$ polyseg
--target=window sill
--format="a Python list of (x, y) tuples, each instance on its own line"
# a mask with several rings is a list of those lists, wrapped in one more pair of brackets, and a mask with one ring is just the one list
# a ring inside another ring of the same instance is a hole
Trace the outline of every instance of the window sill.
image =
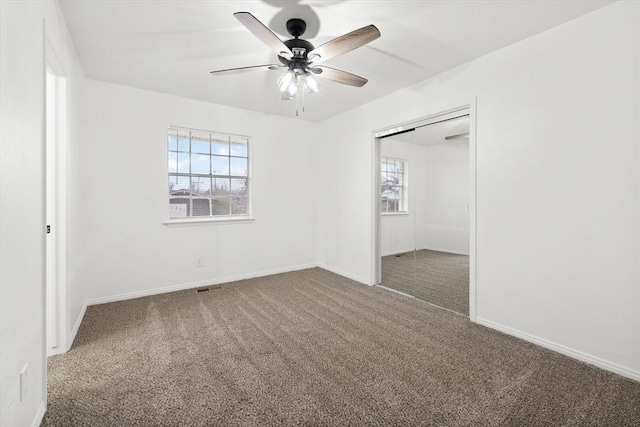
[(381, 212), (381, 215), (384, 216), (403, 216), (411, 214), (407, 211), (403, 212)]
[(255, 220), (255, 218), (251, 216), (235, 216), (233, 217), (223, 217), (217, 218), (213, 217), (201, 218), (172, 219), (167, 219), (163, 221), (163, 225), (170, 227), (195, 226), (200, 225), (210, 225), (218, 223), (236, 223), (251, 222)]

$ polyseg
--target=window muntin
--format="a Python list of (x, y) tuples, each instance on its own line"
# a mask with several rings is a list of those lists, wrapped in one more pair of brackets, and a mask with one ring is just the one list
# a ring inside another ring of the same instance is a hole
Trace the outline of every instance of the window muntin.
[(381, 213), (392, 213), (407, 212), (407, 164), (406, 160), (381, 157)]
[(249, 137), (197, 130), (169, 127), (168, 134), (168, 175), (169, 219), (197, 217), (216, 217), (249, 216)]

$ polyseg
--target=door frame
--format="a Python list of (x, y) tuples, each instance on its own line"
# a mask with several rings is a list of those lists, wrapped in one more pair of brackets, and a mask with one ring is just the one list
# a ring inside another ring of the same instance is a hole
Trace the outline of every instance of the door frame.
[(468, 109), (469, 119), (469, 183), (470, 187), (469, 200), (470, 241), (469, 252), (469, 318), (472, 322), (476, 322), (477, 308), (477, 138), (477, 100), (475, 97), (467, 104), (397, 124), (372, 131), (373, 154), (372, 159), (372, 204), (373, 208), (372, 217), (372, 237), (371, 248), (373, 285), (381, 285), (381, 247), (380, 192), (380, 141), (381, 137), (437, 122), (441, 119), (454, 115)]
[[(67, 196), (69, 153), (68, 146), (70, 93), (68, 76), (49, 38), (45, 36), (44, 74), (45, 164), (45, 214), (46, 224), (51, 226), (51, 234), (46, 234), (45, 241), (45, 344), (47, 357), (68, 351), (68, 327), (69, 323), (67, 293)], [(51, 111), (48, 102), (50, 86), (49, 74), (53, 76), (55, 95), (55, 116), (51, 117), (54, 122), (54, 132), (50, 132), (48, 122)], [(50, 346), (49, 336), (53, 333), (58, 336), (54, 346)], [(50, 309), (55, 310), (54, 325), (49, 317)]]

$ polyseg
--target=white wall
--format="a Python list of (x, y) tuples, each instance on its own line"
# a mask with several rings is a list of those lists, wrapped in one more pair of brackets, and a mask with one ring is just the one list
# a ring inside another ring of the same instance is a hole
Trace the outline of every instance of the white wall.
[[(86, 80), (84, 91), (84, 142), (82, 152), (83, 165), (81, 186), (86, 257), (79, 274), (91, 302), (110, 300), (177, 286), (194, 286), (202, 281), (213, 282), (315, 265), (317, 258), (317, 204), (316, 187), (319, 171), (317, 159), (316, 126), (300, 120), (278, 117), (101, 82)], [(169, 125), (248, 135), (251, 139), (253, 222), (233, 223), (214, 223), (175, 227), (162, 224), (168, 215), (166, 133)], [(202, 256), (203, 267), (196, 267), (196, 256)]]
[[(44, 128), (44, 52), (43, 19), (46, 23), (46, 36), (56, 52), (69, 78), (70, 102), (70, 123), (68, 144), (72, 153), (78, 142), (78, 119), (82, 74), (57, 3), (49, 1), (0, 2), (0, 95), (1, 110), (0, 195), (0, 399), (0, 426), (28, 426), (38, 423), (44, 412), (45, 398), (45, 350), (43, 322), (44, 286)], [(70, 286), (79, 292), (73, 273), (78, 249), (76, 235), (70, 234), (68, 242), (69, 248)], [(28, 364), (28, 391), (24, 401), (20, 402), (20, 370)], [(79, 315), (78, 302), (82, 297), (76, 297), (66, 302), (72, 306), (71, 316), (75, 318)], [(73, 198), (68, 209), (73, 214)], [(70, 169), (78, 162), (72, 159)]]
[[(465, 208), (465, 204), (469, 203), (470, 184), (469, 171), (469, 140), (451, 140), (429, 144), (425, 146), (419, 146), (419, 159), (425, 177), (417, 183), (416, 195), (421, 203), (416, 218), (416, 248), (421, 249), (428, 249), (445, 252), (469, 255), (469, 214)], [(421, 138), (418, 133), (416, 137)]]
[(638, 271), (639, 267), (638, 144), (639, 45), (638, 2), (619, 2), (322, 123), (326, 144), (323, 165), (328, 182), (323, 191), (320, 249), (320, 261), (330, 268), (367, 283), (372, 283), (373, 156), (371, 131), (469, 103), (477, 95), (477, 319), (484, 322), (635, 378), (640, 378)]

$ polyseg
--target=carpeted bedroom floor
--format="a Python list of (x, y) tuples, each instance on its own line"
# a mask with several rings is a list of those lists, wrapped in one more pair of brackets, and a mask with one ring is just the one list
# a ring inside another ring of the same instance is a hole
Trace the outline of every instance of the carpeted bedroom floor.
[(371, 288), (318, 268), (237, 282), (206, 292), (184, 291), (89, 307), (71, 351), (49, 359), (48, 409), (42, 426), (383, 426), (640, 426), (640, 384), (470, 322), (461, 316), (379, 288)]

